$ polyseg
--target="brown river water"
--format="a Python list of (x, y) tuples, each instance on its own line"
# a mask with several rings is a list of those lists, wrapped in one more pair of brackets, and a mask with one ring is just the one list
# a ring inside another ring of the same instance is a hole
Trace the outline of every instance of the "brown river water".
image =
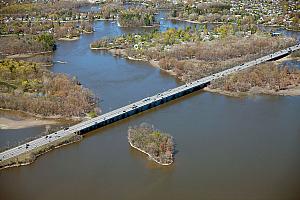
[[(234, 98), (200, 91), (193, 94), (90, 133), (80, 142), (54, 150), (40, 157), (32, 165), (0, 170), (0, 200), (68, 199), (72, 200), (91, 199), (122, 199), (126, 200), (143, 199), (173, 199), (230, 200), (236, 199), (251, 200), (300, 200), (300, 97), (285, 97), (259, 96), (244, 98)], [(66, 61), (67, 64), (55, 64), (51, 70), (77, 76), (83, 85), (89, 88), (101, 99), (100, 104), (104, 113), (128, 103), (182, 84), (173, 77), (146, 63), (129, 61), (102, 52), (89, 50), (89, 43), (101, 37), (116, 35), (139, 30), (135, 29), (119, 29), (115, 23), (107, 22), (95, 22), (96, 33), (88, 35), (83, 35), (79, 41), (60, 42), (54, 56), (54, 60)], [(145, 155), (131, 148), (127, 140), (127, 127), (146, 122), (174, 136), (176, 144), (175, 162), (170, 166), (160, 166), (147, 159)], [(0, 147), (9, 143), (14, 143), (39, 134), (46, 127), (39, 127), (15, 130), (0, 130)], [(183, 26), (187, 23), (174, 23), (163, 20), (161, 29), (171, 26)]]

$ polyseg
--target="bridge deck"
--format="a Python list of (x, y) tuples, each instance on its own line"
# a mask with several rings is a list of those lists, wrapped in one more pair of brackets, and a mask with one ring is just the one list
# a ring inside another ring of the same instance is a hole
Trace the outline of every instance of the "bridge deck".
[(5, 151), (0, 154), (0, 163), (11, 158), (15, 157), (30, 151), (36, 148), (41, 147), (45, 145), (50, 144), (64, 137), (70, 136), (75, 133), (82, 134), (94, 129), (102, 127), (106, 125), (125, 118), (135, 114), (151, 108), (162, 104), (171, 100), (200, 89), (204, 87), (212, 81), (225, 76), (254, 66), (258, 64), (278, 58), (286, 55), (292, 52), (300, 49), (300, 44), (291, 47), (257, 59), (234, 67), (214, 74), (209, 76), (187, 84), (166, 91), (144, 99), (117, 109), (87, 121), (82, 122), (70, 127), (66, 130), (60, 130), (54, 133), (39, 138), (22, 145), (16, 147)]

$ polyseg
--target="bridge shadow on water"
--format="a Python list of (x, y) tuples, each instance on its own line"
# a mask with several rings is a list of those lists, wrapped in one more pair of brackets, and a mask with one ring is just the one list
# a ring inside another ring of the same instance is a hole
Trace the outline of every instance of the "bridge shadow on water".
[[(155, 112), (166, 109), (170, 108), (187, 100), (193, 97), (207, 93), (201, 89), (194, 92), (181, 97), (170, 101), (160, 105), (144, 111), (133, 115), (126, 118), (104, 126), (93, 130), (84, 134), (82, 139), (91, 139), (95, 136), (99, 134), (110, 134), (113, 132), (117, 133), (120, 132), (120, 127), (122, 127), (122, 134), (124, 138), (124, 142), (127, 143), (127, 133), (128, 127), (140, 122), (140, 120), (146, 118)], [(176, 157), (181, 151), (177, 148), (176, 139), (175, 137), (174, 142), (175, 142), (174, 161), (170, 166), (164, 166), (160, 165), (153, 161), (149, 159), (147, 155), (133, 148), (128, 144), (128, 147), (124, 147), (127, 148), (130, 155), (135, 161), (143, 165), (148, 169), (168, 171), (168, 172), (173, 171), (176, 167)], [(76, 144), (80, 146), (80, 143)], [(119, 137), (120, 135), (116, 136)], [(114, 130), (111, 129), (116, 129)], [(124, 136), (123, 134), (124, 131)]]
[[(146, 116), (159, 110), (161, 110), (165, 109), (182, 102), (192, 97), (200, 95), (206, 92), (201, 89), (185, 95), (178, 98), (149, 109), (135, 114), (119, 120), (112, 123), (108, 124), (104, 126), (87, 132), (83, 134), (82, 134), (84, 138), (91, 137), (96, 134), (103, 133), (107, 132), (107, 130), (121, 126), (126, 124), (130, 124), (131, 121), (134, 121), (138, 119), (142, 116)], [(179, 151), (175, 152), (178, 153), (178, 152)]]

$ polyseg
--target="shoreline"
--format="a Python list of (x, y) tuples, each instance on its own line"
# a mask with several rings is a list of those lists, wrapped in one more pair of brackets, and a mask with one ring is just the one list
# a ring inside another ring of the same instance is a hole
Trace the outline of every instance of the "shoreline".
[[(226, 24), (226, 22), (209, 22), (207, 21), (203, 22), (195, 21), (187, 19), (183, 19), (175, 17), (170, 17), (166, 18), (169, 20), (173, 20), (185, 22), (196, 24)], [(273, 24), (274, 25), (266, 24), (258, 24), (256, 25), (261, 25), (266, 27), (275, 28), (281, 28), (288, 31), (299, 32), (300, 32), (300, 30), (299, 29), (295, 29), (288, 27), (287, 27), (283, 25), (279, 25)]]
[(276, 91), (262, 88), (258, 87), (254, 87), (249, 90), (250, 91), (244, 92), (234, 92), (228, 91), (218, 88), (212, 89), (214, 88), (206, 87), (202, 89), (207, 92), (215, 93), (227, 96), (234, 97), (244, 97), (260, 95), (277, 96), (300, 96), (300, 85), (299, 85), (297, 86), (283, 90)]
[(89, 31), (83, 30), (82, 33), (85, 34), (91, 34), (95, 32), (96, 31)]
[[(65, 117), (60, 115), (44, 116), (37, 114), (32, 113), (20, 110), (15, 110), (11, 109), (3, 108), (0, 107), (0, 111), (6, 111), (17, 112), (21, 113), (25, 115), (28, 115), (30, 117), (34, 117), (42, 119), (47, 119), (52, 120), (50, 119), (57, 120), (82, 120), (86, 118), (87, 117), (79, 117), (75, 116), (69, 117)], [(86, 112), (85, 114), (87, 114)]]
[[(154, 67), (158, 68), (163, 71), (168, 73), (169, 74), (178, 78), (176, 73), (171, 70), (166, 70), (161, 68), (158, 63), (160, 61), (157, 61), (153, 59), (149, 60), (140, 58), (136, 58), (128, 56), (124, 51), (126, 50), (124, 49), (120, 49), (104, 47), (91, 47), (91, 45), (90, 44), (90, 49), (93, 50), (102, 50), (107, 51), (113, 55), (114, 56), (120, 56), (126, 59), (135, 61), (139, 61), (146, 62), (153, 66)], [(119, 50), (119, 53), (117, 53), (115, 52)]]
[(225, 22), (210, 22), (206, 21), (204, 22), (194, 21), (186, 19), (184, 19), (173, 17), (168, 17), (167, 20), (173, 20), (185, 22), (196, 24), (225, 24)]
[(148, 155), (149, 158), (155, 162), (160, 165), (167, 166), (171, 165), (174, 161), (173, 160), (172, 158), (172, 162), (168, 163), (162, 163), (157, 160), (152, 156), (148, 153), (141, 149), (133, 145), (130, 140), (128, 136), (128, 141), (131, 147), (147, 155)]
[(103, 50), (110, 51), (108, 50), (112, 49), (114, 48), (102, 47), (92, 47), (90, 43), (90, 49), (93, 50)]
[(300, 61), (300, 57), (293, 57), (290, 55), (287, 56), (275, 61), (276, 64), (280, 64), (285, 61)]
[(21, 129), (33, 127), (38, 126), (47, 125), (51, 125), (60, 123), (54, 120), (45, 120), (34, 118), (36, 119), (32, 118), (12, 119), (8, 117), (0, 117), (0, 130), (14, 129)]
[[(269, 90), (262, 88), (255, 87), (250, 90), (251, 91), (245, 92), (231, 92), (220, 89), (214, 89), (207, 87), (203, 88), (203, 90), (208, 92), (217, 93), (227, 96), (236, 97), (240, 97), (254, 95), (262, 95), (283, 96), (299, 96), (300, 94), (300, 86), (294, 86), (296, 87), (289, 88), (285, 90), (281, 90), (277, 91)], [(137, 58), (131, 57), (126, 54), (125, 49), (107, 48), (108, 47), (92, 48), (90, 44), (90, 48), (93, 50), (104, 50), (109, 52), (114, 55), (121, 56), (129, 60), (140, 61), (146, 62), (153, 66), (154, 67), (161, 69), (160, 70), (165, 72), (172, 76), (173, 76), (181, 81), (185, 82), (184, 80), (180, 79), (174, 71), (162, 69), (159, 65), (159, 61), (143, 59), (141, 58)], [(275, 61), (276, 64), (280, 64), (285, 61), (296, 60), (300, 60), (300, 58), (298, 57), (291, 57), (291, 55), (287, 56)], [(116, 52), (119, 51), (118, 53)]]
[(57, 40), (62, 41), (73, 41), (81, 39), (80, 38), (80, 36), (76, 37), (70, 38), (63, 37), (65, 38), (60, 38)]
[(69, 123), (84, 121), (84, 118), (65, 118), (59, 117), (61, 118), (55, 118), (45, 117), (34, 115), (31, 113), (26, 112), (17, 110), (6, 109), (0, 108), (0, 130), (8, 130), (6, 129), (14, 130), (27, 128), (46, 125), (53, 125)]
[[(177, 75), (174, 71), (170, 70), (166, 70), (161, 68), (158, 63), (160, 62), (153, 59), (149, 60), (141, 58), (135, 58), (127, 55), (125, 51), (125, 49), (121, 49), (111, 48), (99, 47), (101, 48), (90, 48), (93, 50), (103, 50), (107, 51), (113, 55), (114, 56), (120, 56), (126, 59), (134, 61), (139, 61), (146, 62), (152, 66), (160, 69), (160, 70), (165, 72), (172, 76), (173, 76), (181, 81), (184, 81), (177, 77)], [(116, 52), (119, 51), (119, 53)]]
[(181, 81), (184, 81), (180, 79), (174, 71), (170, 70), (162, 69), (159, 65), (159, 61), (156, 61), (152, 59), (153, 60), (146, 61), (148, 62), (154, 67), (159, 68), (160, 70), (165, 72), (172, 76), (173, 76)]
[(117, 26), (121, 28), (139, 28), (137, 27), (144, 28), (151, 28), (160, 27), (160, 24), (154, 24), (149, 26), (143, 25), (145, 26), (125, 26), (121, 25), (118, 21), (117, 23)]
[(287, 27), (283, 25), (279, 25), (273, 24), (275, 25), (265, 24), (258, 24), (266, 27), (275, 28), (281, 28), (288, 31), (299, 32), (300, 32), (300, 30), (299, 29), (295, 29)]
[(10, 59), (17, 58), (26, 58), (38, 55), (41, 55), (53, 53), (53, 51), (47, 51), (43, 52), (29, 53), (16, 54), (8, 55), (3, 55), (7, 57), (6, 58)]
[(117, 21), (117, 19), (113, 19), (109, 18), (110, 19), (101, 18), (97, 18), (99, 19), (93, 19), (96, 21)]

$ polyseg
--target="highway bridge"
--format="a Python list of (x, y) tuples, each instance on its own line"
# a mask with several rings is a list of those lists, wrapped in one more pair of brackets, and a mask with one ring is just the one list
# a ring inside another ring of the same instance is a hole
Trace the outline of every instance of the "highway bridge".
[(14, 158), (27, 153), (41, 147), (48, 145), (57, 141), (75, 134), (82, 135), (90, 131), (107, 125), (136, 114), (160, 105), (172, 100), (206, 87), (212, 81), (239, 71), (247, 69), (259, 64), (286, 56), (292, 52), (300, 49), (300, 44), (296, 45), (288, 48), (262, 57), (257, 59), (231, 68), (200, 79), (166, 91), (143, 99), (134, 103), (125, 106), (99, 116), (89, 120), (82, 122), (70, 127), (45, 136), (39, 138), (22, 145), (13, 148), (0, 153), (0, 168), (4, 166), (4, 162), (10, 159), (14, 159)]

